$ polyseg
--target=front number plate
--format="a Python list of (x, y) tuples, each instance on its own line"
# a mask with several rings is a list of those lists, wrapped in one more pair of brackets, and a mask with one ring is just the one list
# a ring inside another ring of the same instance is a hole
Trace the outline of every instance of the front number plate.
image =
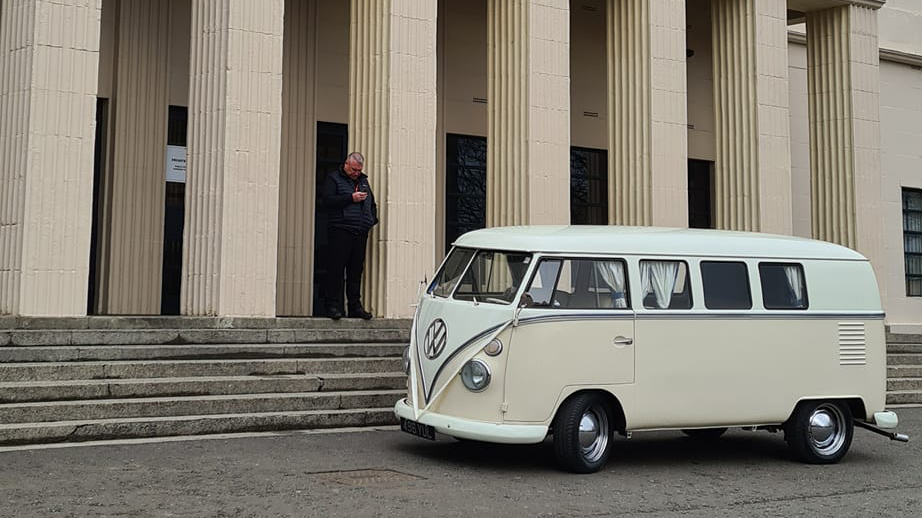
[(403, 418), (400, 421), (401, 430), (412, 435), (435, 441), (435, 430), (433, 426), (423, 424)]

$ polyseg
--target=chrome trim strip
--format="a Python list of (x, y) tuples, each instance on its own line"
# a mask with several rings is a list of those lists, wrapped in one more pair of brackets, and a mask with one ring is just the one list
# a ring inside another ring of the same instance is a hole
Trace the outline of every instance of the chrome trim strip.
[(548, 315), (531, 316), (519, 319), (519, 326), (556, 321), (602, 320), (633, 320), (635, 315), (632, 311), (628, 311), (615, 313), (579, 313), (565, 314), (559, 313)]
[(450, 354), (441, 364), (433, 377), (432, 382), (429, 387), (424, 386), (424, 396), (427, 404), (429, 403), (432, 395), (434, 386), (438, 380), (440, 375), (447, 364), (462, 351), (478, 341), (499, 329), (508, 325), (512, 320), (508, 320), (483, 331), (467, 341)]
[(784, 320), (798, 319), (813, 320), (840, 319), (881, 319), (885, 318), (885, 313), (840, 313), (796, 312), (761, 313), (744, 312), (720, 313), (714, 312), (702, 313), (678, 312), (636, 313), (632, 312), (606, 313), (577, 313), (569, 314), (557, 313), (549, 315), (531, 316), (519, 319), (519, 326), (533, 324), (556, 321), (603, 320), (625, 320), (629, 319), (650, 320), (712, 320), (735, 319)]
[(787, 320), (795, 319), (804, 320), (847, 319), (885, 319), (885, 313), (835, 313), (801, 312), (758, 313), (746, 312), (720, 313), (716, 312), (702, 313), (676, 312), (654, 312), (649, 313), (637, 313), (637, 320), (697, 320), (702, 319), (711, 320), (734, 319), (746, 319)]

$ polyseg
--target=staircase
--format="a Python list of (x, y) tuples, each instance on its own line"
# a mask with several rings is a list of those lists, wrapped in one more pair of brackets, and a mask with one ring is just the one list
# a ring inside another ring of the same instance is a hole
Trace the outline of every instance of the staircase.
[(887, 371), (887, 405), (922, 405), (922, 335), (914, 334), (899, 334), (887, 333), (887, 340), (888, 364)]
[(401, 355), (408, 340), (410, 322), (405, 320), (338, 320), (297, 318), (257, 319), (177, 317), (146, 317), (28, 318), (0, 317), (0, 445), (279, 430), (351, 427), (395, 424), (393, 405), (406, 391)]

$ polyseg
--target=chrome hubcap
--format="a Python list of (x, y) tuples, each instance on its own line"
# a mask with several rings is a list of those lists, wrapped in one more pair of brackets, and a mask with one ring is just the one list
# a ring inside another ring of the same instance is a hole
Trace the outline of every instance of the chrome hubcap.
[(602, 409), (594, 406), (587, 409), (581, 417), (578, 436), (582, 455), (587, 462), (597, 462), (603, 455), (607, 447), (609, 439), (609, 429), (607, 413)]
[(809, 419), (808, 433), (810, 446), (818, 453), (822, 455), (832, 455), (841, 448), (845, 441), (845, 417), (836, 405), (822, 404), (814, 410)]

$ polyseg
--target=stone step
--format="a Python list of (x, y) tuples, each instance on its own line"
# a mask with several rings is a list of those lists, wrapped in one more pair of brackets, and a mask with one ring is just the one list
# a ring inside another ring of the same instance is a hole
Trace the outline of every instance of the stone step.
[(78, 346), (10, 346), (0, 348), (0, 362), (36, 362), (51, 361), (55, 362), (133, 360), (178, 359), (249, 359), (276, 358), (344, 358), (401, 356), (406, 344), (369, 344), (202, 344), (180, 345), (100, 345)]
[(922, 365), (922, 353), (889, 353), (887, 356), (887, 364), (892, 366), (901, 365)]
[(341, 374), (348, 373), (365, 373), (398, 372), (402, 371), (402, 359), (390, 357), (371, 357), (367, 358), (313, 359), (170, 360), (85, 362), (32, 362), (0, 364), (0, 382), (51, 380), (72, 380), (158, 378), (176, 377), (185, 378), (199, 376), (234, 376), (321, 373)]
[(887, 343), (887, 353), (922, 353), (922, 343)]
[(918, 334), (900, 333), (886, 333), (886, 341), (888, 344), (895, 343), (922, 343), (922, 335)]
[(98, 440), (111, 439), (270, 431), (390, 425), (397, 423), (392, 407), (342, 410), (311, 410), (307, 411), (225, 414), (94, 420), (59, 421), (43, 423), (24, 423), (0, 424), (0, 444), (7, 445)]
[(35, 381), (0, 383), (0, 403), (9, 403), (124, 398), (211, 395), (252, 394), (266, 393), (406, 389), (406, 376), (401, 372), (384, 372), (382, 373), (283, 375), (269, 376), (237, 376), (170, 378), (150, 378), (115, 380), (89, 380)]
[(0, 346), (102, 345), (215, 344), (317, 343), (392, 343), (409, 342), (409, 330), (395, 327), (381, 328), (330, 327), (325, 328), (291, 329), (152, 329), (34, 330), (0, 330)]
[(917, 378), (909, 377), (907, 378), (889, 378), (887, 381), (887, 391), (893, 391), (918, 390), (922, 390), (922, 378)]
[(922, 390), (902, 390), (900, 391), (888, 391), (886, 398), (886, 404), (922, 404)]
[(126, 418), (245, 413), (290, 412), (317, 410), (340, 410), (356, 408), (373, 408), (393, 406), (396, 401), (405, 395), (405, 390), (313, 392), (221, 395), (89, 400), (1, 404), (0, 409), (0, 423), (29, 423), (91, 419), (122, 419)]
[(888, 379), (895, 378), (922, 378), (922, 364), (910, 365), (901, 364), (899, 365), (889, 365), (887, 368), (887, 375)]
[(328, 318), (306, 317), (207, 317), (185, 316), (97, 316), (75, 317), (26, 317), (0, 316), (0, 330), (27, 330), (120, 329), (292, 329), (347, 328), (364, 329), (395, 328), (409, 330), (412, 322), (410, 319), (375, 319), (368, 321), (353, 319), (343, 319), (335, 322)]

